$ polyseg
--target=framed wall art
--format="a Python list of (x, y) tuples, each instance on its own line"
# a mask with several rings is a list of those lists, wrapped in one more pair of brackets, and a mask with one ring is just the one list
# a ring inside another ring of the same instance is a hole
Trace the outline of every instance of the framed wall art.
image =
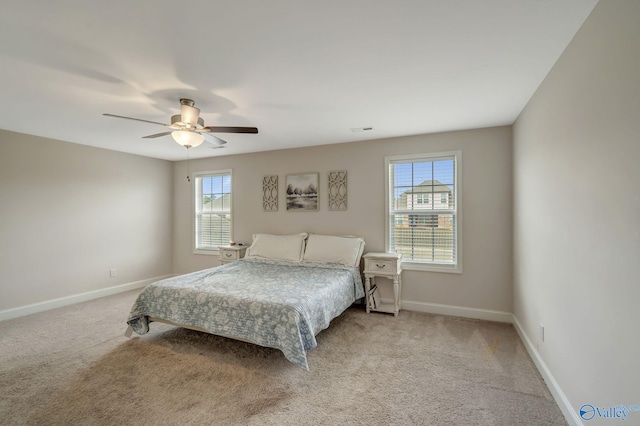
[(286, 211), (298, 211), (302, 212), (309, 211), (319, 211), (318, 197), (319, 177), (319, 173), (303, 173), (301, 174), (292, 174), (286, 176), (286, 200), (287, 202)]

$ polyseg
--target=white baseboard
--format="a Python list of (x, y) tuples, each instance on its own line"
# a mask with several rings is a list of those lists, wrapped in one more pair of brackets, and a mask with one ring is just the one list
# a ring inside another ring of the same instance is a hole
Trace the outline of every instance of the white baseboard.
[(576, 426), (582, 426), (583, 424), (577, 412), (573, 409), (571, 404), (541, 357), (532, 341), (524, 331), (516, 316), (513, 314), (513, 323), (516, 330), (524, 344), (528, 352), (547, 385), (552, 395), (562, 412), (569, 425)]
[(119, 293), (141, 288), (153, 282), (173, 276), (171, 275), (166, 275), (164, 276), (156, 277), (106, 288), (87, 292), (73, 295), (37, 303), (4, 310), (0, 310), (0, 321), (8, 320), (69, 305), (87, 301)]
[[(431, 303), (416, 302), (406, 301), (402, 301), (401, 305), (402, 309), (421, 312), (444, 315), (461, 317), (499, 322), (512, 323), (513, 317), (512, 313), (501, 311), (489, 310), (457, 306)], [(391, 298), (388, 302), (392, 302)], [(385, 298), (384, 302), (388, 301)]]

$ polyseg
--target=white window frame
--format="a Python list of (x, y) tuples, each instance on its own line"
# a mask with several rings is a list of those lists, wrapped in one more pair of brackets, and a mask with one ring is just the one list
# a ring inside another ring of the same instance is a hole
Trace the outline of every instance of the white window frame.
[(233, 195), (234, 191), (233, 186), (234, 179), (233, 181), (232, 169), (226, 169), (222, 170), (218, 170), (193, 173), (192, 200), (192, 207), (193, 211), (192, 220), (192, 245), (194, 254), (219, 255), (219, 246), (212, 248), (198, 248), (197, 245), (198, 238), (197, 233), (197, 219), (198, 213), (197, 208), (198, 194), (196, 194), (197, 187), (196, 183), (198, 178), (210, 176), (224, 176), (228, 175), (230, 178), (230, 210), (229, 214), (231, 218), (230, 223), (230, 241), (233, 241), (233, 213), (234, 209), (233, 204)]
[(390, 180), (390, 168), (391, 164), (401, 162), (412, 163), (410, 162), (434, 161), (445, 157), (454, 158), (455, 166), (454, 180), (455, 196), (454, 200), (455, 214), (455, 230), (456, 264), (442, 264), (402, 260), (403, 269), (409, 270), (437, 272), (462, 273), (463, 258), (462, 229), (462, 181), (462, 150), (455, 151), (393, 156), (389, 156), (385, 157), (385, 243), (386, 251), (392, 251), (391, 247), (390, 232), (391, 200), (393, 189)]

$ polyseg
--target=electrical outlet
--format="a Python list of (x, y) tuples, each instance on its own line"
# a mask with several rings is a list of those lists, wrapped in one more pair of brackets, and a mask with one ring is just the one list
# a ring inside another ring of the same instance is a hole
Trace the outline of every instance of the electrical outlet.
[(110, 269), (110, 277), (113, 278), (117, 276), (117, 272), (115, 268), (111, 268), (113, 269)]
[(544, 342), (545, 335), (543, 334), (545, 333), (544, 326), (545, 325), (541, 324), (540, 325), (539, 333), (540, 341)]

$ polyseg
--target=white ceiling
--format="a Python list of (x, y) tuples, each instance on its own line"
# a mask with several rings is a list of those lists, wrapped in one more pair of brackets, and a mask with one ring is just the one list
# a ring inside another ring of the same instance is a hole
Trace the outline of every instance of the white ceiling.
[[(170, 160), (185, 160), (187, 152), (170, 138), (140, 139), (145, 135), (165, 131), (158, 125), (104, 117), (105, 112), (162, 122), (179, 112), (179, 98), (195, 99), (206, 125), (257, 126), (259, 135), (216, 134), (229, 142), (224, 149), (209, 149), (206, 143), (189, 151), (193, 158), (512, 124), (598, 0), (294, 0), (115, 0), (111, 1), (61, 0), (24, 0), (3, 3), (0, 13), (0, 89), (2, 96), (0, 128), (24, 133)], [(349, 129), (371, 126), (371, 131), (355, 133)]]

